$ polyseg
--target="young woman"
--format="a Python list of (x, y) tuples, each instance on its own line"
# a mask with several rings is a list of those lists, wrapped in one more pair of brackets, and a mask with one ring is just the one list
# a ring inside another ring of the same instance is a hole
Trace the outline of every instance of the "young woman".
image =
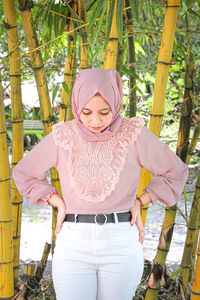
[[(139, 118), (124, 119), (120, 115), (123, 97), (121, 78), (116, 70), (86, 69), (79, 74), (74, 85), (72, 95), (72, 105), (74, 120), (53, 125), (53, 131), (46, 137), (18, 163), (13, 172), (13, 177), (20, 193), (33, 205), (43, 204), (50, 204), (58, 208), (56, 232), (57, 239), (53, 259), (53, 279), (57, 300), (131, 300), (137, 287), (140, 282), (143, 270), (143, 251), (142, 246), (144, 235), (140, 214), (141, 206), (158, 200), (170, 206), (177, 203), (188, 174), (187, 167), (172, 151), (145, 127), (143, 119)], [(157, 176), (147, 187), (140, 197), (136, 198), (141, 169), (143, 167)], [(51, 168), (57, 168), (59, 175), (62, 192), (62, 198), (58, 193), (55, 188), (47, 183), (45, 172)]]

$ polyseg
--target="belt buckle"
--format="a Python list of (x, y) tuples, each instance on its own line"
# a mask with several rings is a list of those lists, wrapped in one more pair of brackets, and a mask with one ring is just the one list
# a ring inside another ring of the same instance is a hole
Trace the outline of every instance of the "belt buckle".
[[(107, 222), (107, 218), (106, 214), (96, 214), (94, 218), (95, 223), (99, 225), (103, 225)], [(102, 217), (104, 217), (104, 221), (101, 221)]]

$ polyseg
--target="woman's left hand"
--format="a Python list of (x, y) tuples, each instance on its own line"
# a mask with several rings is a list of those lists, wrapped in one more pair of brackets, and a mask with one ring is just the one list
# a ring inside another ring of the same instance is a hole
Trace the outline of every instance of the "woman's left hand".
[(134, 206), (134, 207), (130, 209), (131, 215), (132, 213), (131, 225), (132, 227), (135, 223), (137, 225), (139, 232), (139, 240), (143, 245), (145, 233), (143, 225), (142, 220), (140, 213), (140, 205), (139, 201), (135, 201)]

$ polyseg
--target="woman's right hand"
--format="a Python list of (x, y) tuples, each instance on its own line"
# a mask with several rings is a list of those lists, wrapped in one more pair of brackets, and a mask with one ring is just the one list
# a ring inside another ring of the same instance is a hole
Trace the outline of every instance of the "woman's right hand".
[(57, 222), (55, 230), (55, 235), (57, 235), (60, 231), (64, 220), (66, 216), (66, 206), (64, 201), (62, 197), (61, 197), (56, 193), (54, 194), (52, 194), (48, 202), (52, 205), (56, 207), (57, 207), (58, 211), (57, 216)]

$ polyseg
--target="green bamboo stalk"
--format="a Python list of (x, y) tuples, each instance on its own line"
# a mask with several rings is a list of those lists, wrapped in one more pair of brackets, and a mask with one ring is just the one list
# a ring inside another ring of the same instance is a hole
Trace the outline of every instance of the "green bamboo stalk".
[[(129, 97), (130, 109), (129, 116), (132, 117), (136, 116), (136, 101), (137, 103), (136, 94), (136, 81), (135, 77), (131, 76), (129, 78)], [(134, 73), (136, 73), (136, 65), (135, 48), (135, 44), (134, 37), (132, 36), (128, 36), (128, 61), (129, 69)], [(127, 30), (127, 34), (130, 35), (133, 33), (133, 25), (131, 24), (132, 22), (131, 20), (133, 19), (131, 10), (127, 10), (126, 12), (128, 21)], [(128, 0), (126, 0), (126, 7), (130, 6), (130, 1)]]
[(194, 63), (192, 54), (190, 54), (187, 61), (186, 65), (185, 82), (184, 100), (183, 102), (181, 115), (179, 127), (178, 144), (177, 151), (177, 155), (184, 161), (186, 161), (187, 151), (188, 151), (189, 139), (191, 123), (191, 118), (193, 106), (193, 85), (194, 67)]
[(145, 300), (148, 300), (157, 299), (157, 296), (160, 289), (160, 284), (162, 277), (164, 269), (164, 267), (167, 255), (168, 254), (172, 238), (173, 230), (175, 222), (177, 207), (175, 204), (174, 206), (170, 207), (166, 206), (165, 210), (165, 214), (158, 245), (157, 250), (156, 256), (154, 260), (153, 265), (152, 273), (151, 273), (148, 285), (147, 294), (146, 292)]
[(184, 252), (182, 257), (181, 266), (182, 269), (179, 278), (179, 285), (183, 292), (186, 298), (188, 297), (187, 292), (189, 275), (192, 263), (192, 254), (195, 236), (196, 230), (197, 232), (199, 214), (200, 206), (200, 172), (199, 172), (197, 180), (195, 187), (195, 191), (192, 204), (188, 226), (187, 234), (185, 243)]

